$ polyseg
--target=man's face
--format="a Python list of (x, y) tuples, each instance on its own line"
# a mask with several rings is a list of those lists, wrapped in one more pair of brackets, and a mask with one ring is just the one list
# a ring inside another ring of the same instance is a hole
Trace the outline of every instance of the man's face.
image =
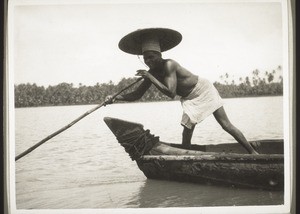
[(161, 57), (161, 53), (154, 51), (145, 51), (143, 54), (144, 61), (147, 66), (151, 69), (155, 68), (156, 67), (160, 64), (162, 58)]

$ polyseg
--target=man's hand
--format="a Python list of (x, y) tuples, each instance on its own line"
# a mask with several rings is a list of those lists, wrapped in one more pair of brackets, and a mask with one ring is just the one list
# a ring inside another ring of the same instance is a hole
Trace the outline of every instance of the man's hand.
[(136, 76), (140, 76), (144, 78), (148, 78), (149, 76), (149, 72), (147, 70), (139, 69), (141, 70), (137, 70), (136, 73), (137, 71)]
[(115, 102), (115, 97), (114, 100), (112, 95), (108, 95), (108, 97), (107, 95), (104, 102), (104, 106), (109, 105), (107, 104), (111, 104)]

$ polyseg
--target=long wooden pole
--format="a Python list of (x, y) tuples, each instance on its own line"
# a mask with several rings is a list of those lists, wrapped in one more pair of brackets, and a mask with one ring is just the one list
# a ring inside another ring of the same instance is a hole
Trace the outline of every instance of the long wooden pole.
[(65, 126), (55, 132), (37, 143), (20, 154), (15, 157), (15, 161), (16, 161), (28, 154), (41, 145), (50, 139), (62, 132), (69, 128), (82, 119), (96, 110), (105, 105), (114, 99), (120, 94), (124, 91), (131, 87), (142, 79), (144, 78), (138, 78), (137, 80), (116, 93), (106, 102), (105, 101), (100, 104), (97, 106), (86, 112), (76, 119), (72, 121), (72, 122)]

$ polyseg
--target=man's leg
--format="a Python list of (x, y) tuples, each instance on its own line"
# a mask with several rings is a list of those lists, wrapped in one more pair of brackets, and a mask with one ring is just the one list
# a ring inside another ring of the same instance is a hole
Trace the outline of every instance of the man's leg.
[(234, 126), (229, 120), (223, 107), (218, 108), (213, 114), (215, 118), (225, 131), (232, 135), (249, 153), (254, 154), (258, 154), (254, 149), (249, 143), (244, 136), (241, 131)]
[(183, 147), (188, 149), (189, 148), (191, 147), (191, 140), (195, 126), (191, 126), (193, 127), (190, 129), (184, 126), (183, 132), (182, 135), (182, 141)]

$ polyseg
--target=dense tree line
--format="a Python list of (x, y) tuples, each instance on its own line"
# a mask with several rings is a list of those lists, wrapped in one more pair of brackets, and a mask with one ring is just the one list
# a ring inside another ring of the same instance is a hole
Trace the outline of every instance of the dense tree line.
[[(86, 86), (79, 83), (79, 87), (74, 87), (73, 83), (61, 83), (57, 85), (45, 87), (34, 84), (23, 84), (15, 85), (15, 107), (49, 106), (64, 105), (98, 104), (104, 101), (105, 97), (110, 94), (116, 93), (134, 81), (136, 78), (124, 78), (117, 84), (115, 84), (111, 81), (108, 83), (97, 84), (93, 86)], [(283, 95), (283, 80), (280, 75), (275, 82), (276, 70), (269, 72), (265, 72), (262, 78), (260, 71), (254, 70), (252, 73), (252, 77), (239, 78), (239, 83), (237, 84), (227, 73), (223, 76), (221, 76), (221, 82), (213, 82), (222, 97), (225, 98), (234, 97), (257, 96), (268, 96)], [(172, 100), (164, 95), (156, 87), (152, 86), (139, 101), (159, 101)], [(126, 91), (126, 93), (135, 89), (140, 84), (138, 83)], [(282, 68), (279, 65), (277, 70)]]
[(221, 97), (226, 98), (238, 97), (261, 96), (275, 96), (283, 94), (283, 80), (282, 76), (277, 73), (281, 70), (281, 66), (277, 66), (279, 67), (271, 72), (265, 71), (267, 72), (262, 73), (257, 69), (253, 71), (251, 77), (239, 78), (239, 84), (236, 84), (235, 80), (231, 78), (227, 72), (224, 76), (219, 77), (222, 81), (223, 79), (223, 83), (217, 82), (213, 83), (219, 92)]
[[(98, 104), (104, 101), (105, 97), (109, 95), (113, 94), (121, 90), (133, 82), (137, 78), (124, 78), (117, 84), (115, 84), (111, 81), (108, 83), (97, 84), (93, 86), (87, 86), (80, 84), (79, 87), (74, 87), (73, 83), (61, 83), (55, 86), (50, 86), (46, 88), (43, 86), (38, 86), (35, 84), (23, 84), (15, 85), (15, 107), (47, 106), (68, 105)], [(152, 86), (144, 95), (140, 101), (157, 101), (168, 100), (169, 98), (161, 93), (158, 89)], [(134, 90), (139, 84), (138, 82), (137, 84), (128, 89), (126, 93)]]

